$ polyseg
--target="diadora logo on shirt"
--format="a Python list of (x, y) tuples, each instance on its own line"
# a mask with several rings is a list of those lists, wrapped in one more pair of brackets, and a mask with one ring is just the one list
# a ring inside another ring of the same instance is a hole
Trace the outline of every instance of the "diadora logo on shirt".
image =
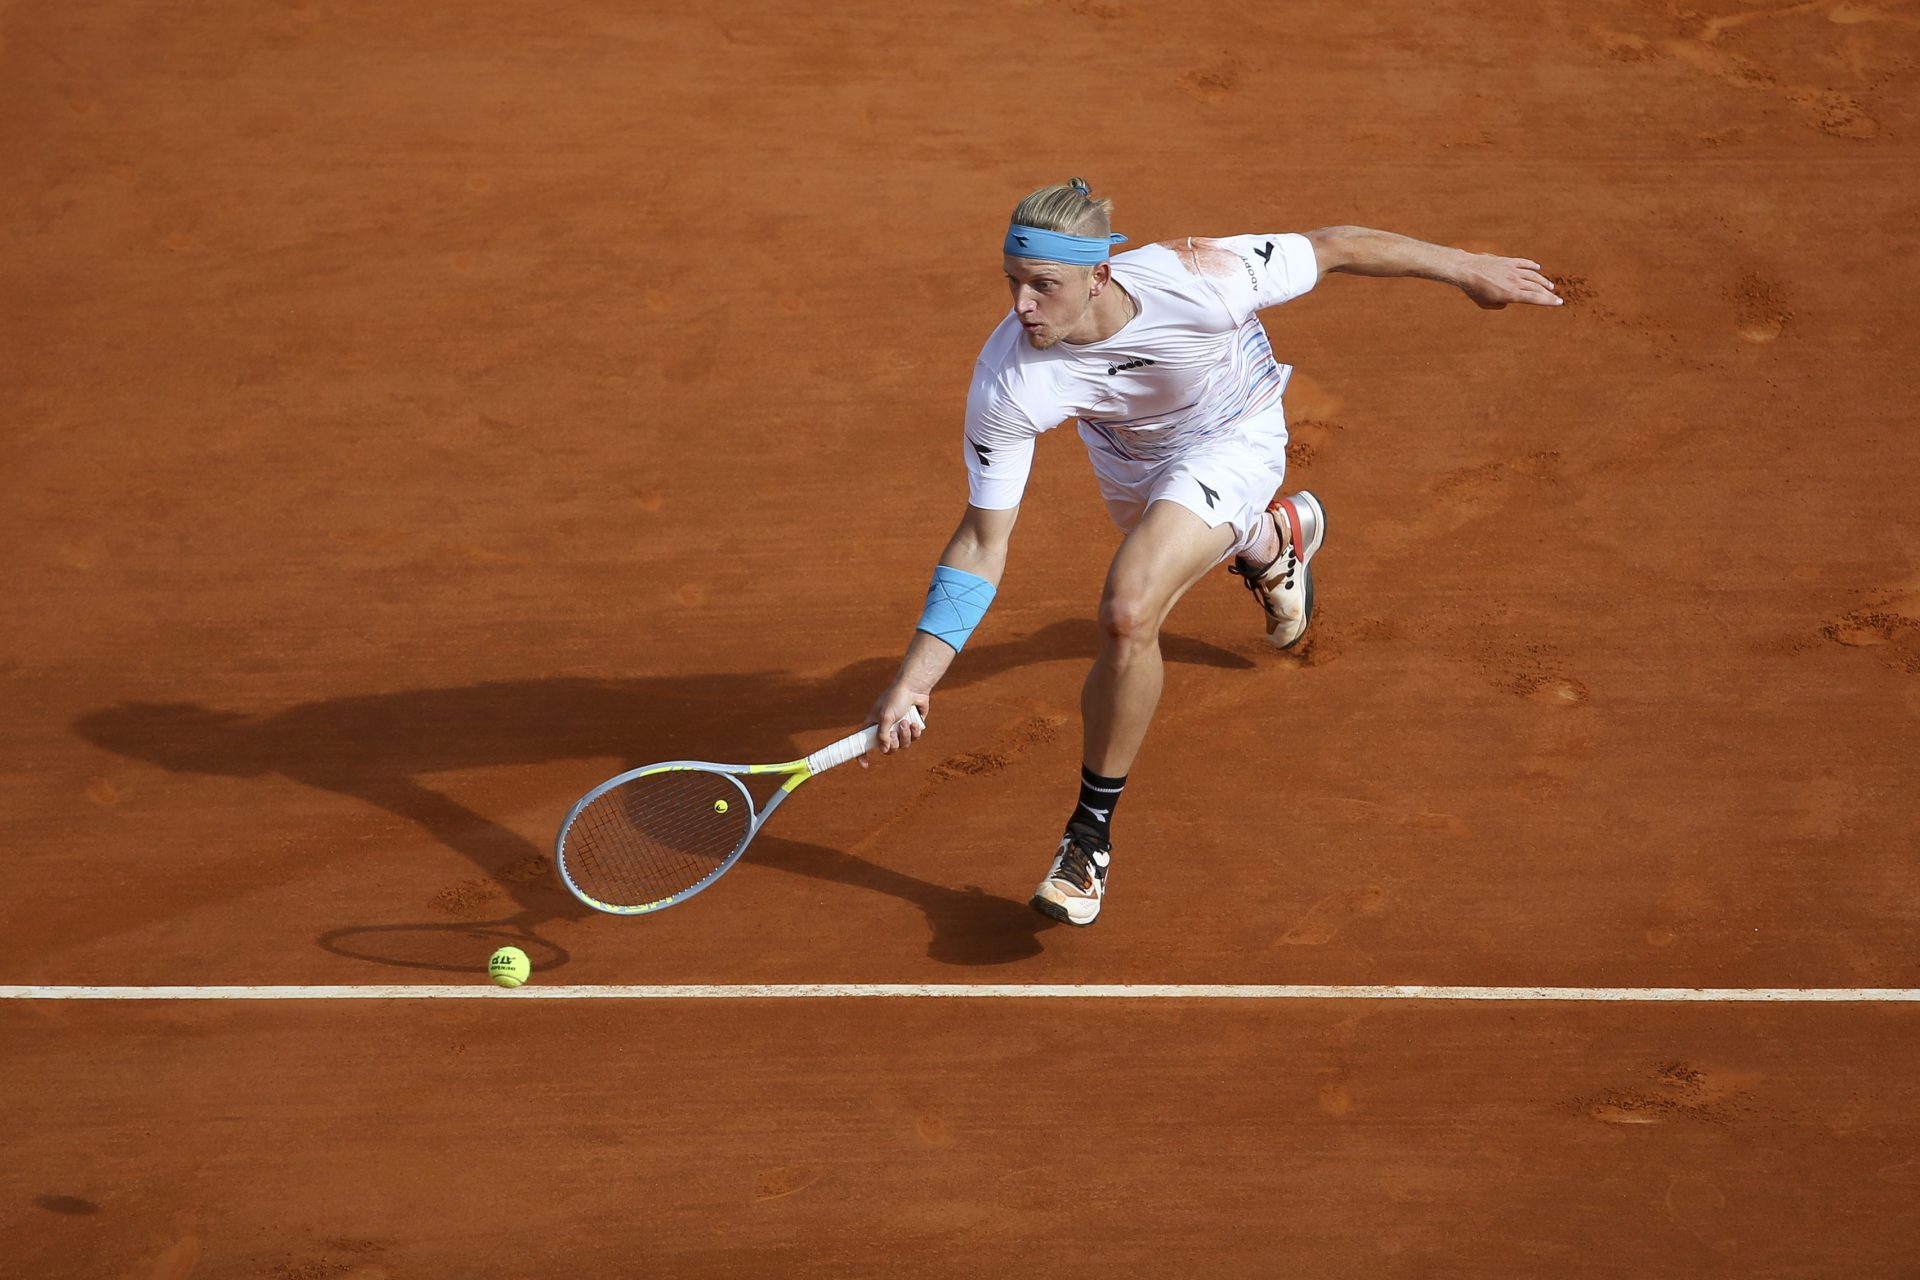
[(1142, 367), (1154, 366), (1155, 361), (1144, 358), (1137, 358), (1126, 362), (1110, 365), (1107, 376), (1115, 376), (1122, 372)]
[(1269, 240), (1262, 249), (1255, 250), (1255, 255), (1261, 258), (1264, 264), (1270, 266), (1271, 262), (1271, 258), (1275, 248), (1275, 243)]
[(1219, 492), (1196, 479), (1202, 491), (1209, 509), (1213, 509), (1219, 496)]
[(975, 451), (983, 468), (990, 465), (990, 457), (993, 448), (972, 441), (969, 437), (968, 442)]

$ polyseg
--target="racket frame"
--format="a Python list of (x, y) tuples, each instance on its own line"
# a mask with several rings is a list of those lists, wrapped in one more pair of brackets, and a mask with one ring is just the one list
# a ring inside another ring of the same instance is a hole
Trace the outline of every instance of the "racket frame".
[[(812, 777), (865, 754), (878, 744), (879, 729), (871, 725), (803, 758), (780, 763), (743, 765), (694, 760), (675, 760), (646, 765), (611, 777), (582, 796), (569, 810), (555, 838), (554, 869), (565, 887), (580, 901), (598, 911), (619, 915), (647, 914), (683, 902), (710, 886), (735, 865), (772, 813), (799, 786)], [(724, 777), (737, 789), (751, 816), (745, 834), (727, 856), (695, 884), (673, 894), (640, 905), (606, 903), (589, 895), (574, 881), (567, 868), (566, 839), (579, 815), (600, 796), (638, 778), (671, 771), (700, 771)], [(761, 808), (740, 778), (780, 775), (789, 775)], [(922, 729), (925, 723), (915, 709), (904, 720)]]

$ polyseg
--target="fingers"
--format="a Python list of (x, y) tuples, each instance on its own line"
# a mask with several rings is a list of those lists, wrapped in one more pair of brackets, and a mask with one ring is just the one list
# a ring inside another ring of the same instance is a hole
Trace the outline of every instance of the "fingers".
[(1550, 306), (1564, 305), (1565, 299), (1559, 296), (1555, 283), (1539, 262), (1529, 259), (1483, 255), (1479, 261), (1478, 281), (1464, 287), (1477, 305), (1486, 310), (1500, 310), (1510, 303)]
[[(896, 738), (899, 748), (904, 749), (912, 744), (924, 731), (924, 712), (915, 704), (911, 704), (901, 712), (901, 717), (895, 726)], [(909, 717), (908, 711), (917, 713)]]
[(1539, 269), (1538, 265), (1519, 259), (1506, 259), (1501, 262), (1501, 268), (1486, 273), (1483, 289), (1472, 294), (1476, 303), (1484, 309), (1497, 310), (1512, 302), (1548, 306), (1561, 306), (1565, 300), (1558, 295), (1554, 282)]
[(1526, 260), (1514, 260), (1518, 282), (1514, 300), (1539, 305), (1563, 306), (1565, 300), (1557, 294), (1557, 288), (1553, 280), (1545, 274), (1540, 264)]
[(1543, 277), (1537, 281), (1529, 280), (1523, 284), (1520, 295), (1517, 300), (1537, 305), (1557, 306), (1564, 305), (1564, 299), (1558, 295), (1552, 282)]
[[(925, 704), (920, 700), (913, 699), (896, 706), (888, 702), (877, 708), (873, 722), (880, 726), (878, 745), (883, 754), (909, 747), (924, 731)], [(920, 718), (917, 722), (909, 713), (918, 713)]]
[(1540, 305), (1563, 305), (1564, 299), (1558, 295), (1553, 281), (1536, 270), (1522, 272), (1521, 296), (1520, 300)]

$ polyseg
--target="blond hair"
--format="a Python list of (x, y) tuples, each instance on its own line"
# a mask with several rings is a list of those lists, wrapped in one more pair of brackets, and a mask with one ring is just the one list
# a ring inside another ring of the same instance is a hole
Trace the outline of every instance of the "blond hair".
[(1104, 238), (1110, 234), (1113, 202), (1110, 198), (1092, 196), (1087, 181), (1075, 176), (1067, 182), (1043, 187), (1030, 193), (1017, 205), (1012, 217), (1014, 223), (1039, 229), (1074, 235)]

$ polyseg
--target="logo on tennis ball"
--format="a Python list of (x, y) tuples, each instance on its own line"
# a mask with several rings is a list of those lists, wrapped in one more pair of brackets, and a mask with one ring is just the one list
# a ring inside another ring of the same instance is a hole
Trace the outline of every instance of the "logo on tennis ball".
[(515, 988), (526, 982), (531, 972), (530, 960), (524, 951), (514, 946), (502, 946), (491, 955), (488, 964), (488, 972), (493, 981), (502, 987)]
[(723, 814), (728, 812), (729, 807), (728, 802), (724, 799), (718, 799), (714, 801), (714, 812)]

